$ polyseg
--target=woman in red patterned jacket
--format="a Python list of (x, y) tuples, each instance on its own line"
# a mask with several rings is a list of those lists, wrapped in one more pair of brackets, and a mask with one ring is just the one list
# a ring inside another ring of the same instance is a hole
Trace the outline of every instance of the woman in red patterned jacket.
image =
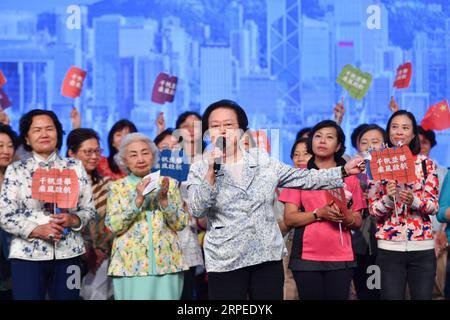
[(408, 284), (412, 299), (431, 300), (436, 267), (432, 226), (429, 216), (438, 213), (438, 181), (435, 163), (424, 155), (420, 155), (420, 145), (417, 125), (413, 114), (403, 109), (394, 113), (389, 120), (387, 126), (387, 143), (389, 147), (401, 144), (408, 145), (414, 156), (416, 180), (410, 185), (399, 184), (394, 181), (370, 181), (369, 186), (369, 213), (377, 218), (377, 229), (378, 251), (377, 264), (381, 270), (381, 299), (404, 299), (406, 286)]

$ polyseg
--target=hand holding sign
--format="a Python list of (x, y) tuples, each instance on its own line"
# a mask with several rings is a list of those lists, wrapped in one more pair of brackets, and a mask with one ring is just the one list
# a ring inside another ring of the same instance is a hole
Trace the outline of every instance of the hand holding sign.
[(391, 96), (391, 99), (389, 104), (389, 108), (393, 114), (394, 113), (399, 110), (399, 108), (397, 103), (394, 97), (395, 96)]
[(83, 70), (77, 67), (71, 67), (66, 74), (66, 75), (62, 84), (62, 94), (64, 97), (75, 98), (80, 96), (84, 80), (86, 76), (86, 71)]

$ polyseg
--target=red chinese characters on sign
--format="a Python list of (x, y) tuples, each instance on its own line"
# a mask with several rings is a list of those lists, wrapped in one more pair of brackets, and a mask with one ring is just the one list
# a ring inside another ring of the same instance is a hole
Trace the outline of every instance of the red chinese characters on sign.
[(178, 80), (176, 76), (170, 76), (165, 73), (160, 73), (156, 79), (154, 83), (151, 100), (156, 103), (163, 104), (167, 101), (168, 102), (173, 102), (176, 90), (177, 82)]
[(395, 148), (387, 148), (381, 151), (374, 151), (371, 153), (372, 159), (370, 162), (370, 169), (373, 180), (379, 181), (380, 180), (395, 180), (399, 183), (413, 183), (416, 179), (414, 158), (408, 146), (402, 146)]
[(339, 207), (341, 213), (345, 215), (347, 215), (348, 210), (347, 207), (347, 200), (346, 200), (344, 188), (340, 188), (336, 189), (326, 190), (327, 202), (328, 203), (332, 201)]
[(62, 84), (62, 94), (64, 97), (75, 98), (80, 96), (84, 80), (86, 76), (86, 71), (83, 70), (77, 67), (71, 67), (66, 74), (66, 75)]
[(0, 88), (3, 87), (4, 83), (5, 85), (7, 81), (6, 78), (3, 73), (1, 69), (0, 72)]
[(399, 88), (408, 88), (410, 85), (411, 80), (412, 76), (412, 64), (409, 62), (399, 66), (397, 70), (396, 79), (394, 83), (394, 87)]
[(58, 208), (76, 208), (79, 192), (78, 177), (75, 170), (71, 169), (65, 169), (61, 170), (57, 169), (48, 169), (38, 168), (33, 175), (32, 182), (32, 199), (50, 203), (56, 203)]

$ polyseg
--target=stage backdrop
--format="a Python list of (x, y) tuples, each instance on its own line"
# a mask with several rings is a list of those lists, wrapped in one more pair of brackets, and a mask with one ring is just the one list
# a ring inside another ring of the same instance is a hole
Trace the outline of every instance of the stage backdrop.
[[(273, 155), (290, 163), (289, 152), (297, 131), (302, 128), (333, 117), (333, 106), (343, 98), (346, 111), (342, 125), (348, 138), (355, 126), (361, 123), (376, 123), (384, 127), (390, 114), (389, 106), (390, 96), (394, 95), (400, 107), (412, 111), (420, 122), (429, 106), (450, 98), (450, 3), (445, 0), (415, 1), (373, 0), (167, 0), (78, 0), (43, 0), (37, 1), (16, 0), (0, 2), (0, 67), (7, 81), (2, 87), (12, 104), (6, 111), (17, 130), (20, 115), (33, 108), (43, 108), (55, 111), (63, 122), (66, 133), (71, 129), (69, 114), (74, 105), (82, 114), (82, 126), (95, 128), (101, 135), (104, 148), (108, 130), (115, 121), (125, 117), (135, 122), (139, 130), (154, 137), (156, 131), (154, 121), (159, 112), (164, 111), (167, 125), (172, 127), (178, 114), (187, 110), (202, 112), (210, 103), (223, 98), (235, 99), (247, 111), (251, 128), (268, 130)], [(370, 74), (370, 86), (366, 94), (349, 94), (336, 80), (346, 64), (358, 72)], [(87, 71), (80, 96), (75, 99), (61, 96), (61, 86), (66, 73), (72, 65)], [(432, 150), (432, 157), (442, 165), (450, 166), (450, 133), (448, 129), (437, 133), (438, 145)], [(176, 86), (171, 82), (167, 88), (168, 96), (151, 101), (154, 82), (161, 72), (177, 79)], [(412, 64), (412, 77), (408, 88), (393, 89), (397, 68), (407, 61)], [(348, 142), (348, 154), (355, 152)]]

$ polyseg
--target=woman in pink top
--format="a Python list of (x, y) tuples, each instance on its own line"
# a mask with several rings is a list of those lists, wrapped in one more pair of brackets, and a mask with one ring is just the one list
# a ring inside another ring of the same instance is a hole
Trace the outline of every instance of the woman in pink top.
[[(348, 299), (353, 270), (356, 265), (354, 254), (352, 249), (350, 229), (358, 229), (361, 224), (361, 210), (366, 207), (362, 191), (356, 176), (344, 178), (344, 189), (347, 206), (347, 213), (341, 212), (336, 203), (328, 200), (326, 191), (314, 191), (285, 189), (281, 194), (279, 200), (285, 203), (285, 224), (291, 227), (295, 227), (293, 246), (289, 266), (293, 273), (299, 292), (300, 299), (311, 300), (338, 299), (342, 300)], [(308, 164), (308, 169), (316, 169), (329, 168), (345, 164), (345, 160), (341, 157), (345, 150), (345, 136), (342, 130), (334, 121), (326, 120), (319, 123), (313, 128), (308, 141), (308, 152), (313, 155)]]

